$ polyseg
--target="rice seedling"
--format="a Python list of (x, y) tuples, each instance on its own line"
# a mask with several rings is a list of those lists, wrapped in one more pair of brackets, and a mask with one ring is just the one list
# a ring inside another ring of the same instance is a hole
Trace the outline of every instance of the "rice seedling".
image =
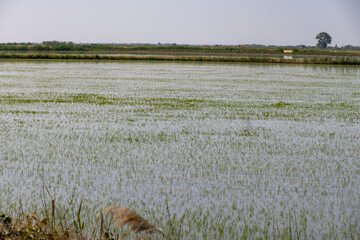
[[(131, 209), (154, 226), (162, 228), (166, 237), (180, 239), (256, 239), (359, 238), (359, 198), (360, 194), (359, 135), (359, 70), (358, 66), (248, 64), (185, 62), (52, 61), (40, 60), (1, 60), (0, 69), (0, 210), (15, 220), (20, 212), (29, 213), (37, 212), (37, 221), (46, 217), (48, 228), (61, 232), (71, 230), (73, 237), (94, 239), (127, 236), (135, 238), (137, 234), (124, 226), (116, 230), (105, 211), (108, 206), (120, 205)], [(148, 237), (163, 238), (162, 234), (153, 234)]]

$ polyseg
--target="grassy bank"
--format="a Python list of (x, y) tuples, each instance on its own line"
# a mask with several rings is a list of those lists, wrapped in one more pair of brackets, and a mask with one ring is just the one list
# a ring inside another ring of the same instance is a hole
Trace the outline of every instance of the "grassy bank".
[(151, 56), (123, 55), (119, 56), (99, 55), (91, 55), (47, 54), (36, 53), (34, 54), (5, 53), (0, 54), (0, 59), (58, 59), (81, 60), (99, 60), (122, 61), (174, 61), (185, 62), (189, 61), (200, 62), (233, 62), (262, 63), (273, 63), (296, 64), (321, 64), (344, 65), (360, 65), (360, 60), (354, 58), (348, 57), (317, 57), (306, 59), (286, 59), (282, 58), (256, 57), (225, 57), (203, 56)]
[(21, 51), (25, 52), (30, 51), (72, 51), (95, 52), (103, 51), (116, 53), (123, 52), (146, 52), (155, 53), (153, 52), (162, 53), (166, 52), (191, 53), (205, 53), (242, 54), (246, 53), (259, 54), (282, 54), (284, 49), (292, 49), (294, 54), (311, 55), (351, 56), (360, 56), (360, 52), (357, 47), (349, 48), (335, 48), (321, 49), (313, 47), (299, 46), (280, 46), (250, 45), (235, 45), (231, 46), (225, 45), (213, 45), (205, 46), (191, 45), (163, 44), (78, 44), (62, 42), (46, 42), (42, 44), (0, 44), (0, 51)]
[(167, 223), (164, 229), (157, 227), (134, 211), (126, 207), (114, 206), (103, 206), (100, 212), (92, 212), (93, 222), (86, 222), (84, 219), (84, 212), (92, 211), (86, 206), (84, 198), (76, 198), (75, 193), (77, 188), (74, 188), (71, 196), (71, 200), (65, 204), (57, 200), (57, 192), (50, 192), (48, 186), (43, 184), (42, 205), (39, 209), (39, 213), (34, 210), (31, 212), (25, 212), (22, 206), (22, 201), (26, 201), (26, 199), (20, 200), (21, 209), (16, 213), (12, 215), (0, 211), (0, 239), (14, 239), (18, 240), (23, 239), (59, 239), (63, 240), (88, 239), (104, 239), (108, 240), (123, 239), (172, 239), (176, 240), (181, 238), (181, 229), (186, 212), (178, 219), (170, 213), (169, 207), (167, 199), (164, 203), (167, 213)]
[(183, 217), (178, 223), (174, 218), (169, 215), (167, 229), (158, 228), (153, 225), (147, 220), (135, 212), (125, 207), (115, 206), (109, 207), (98, 213), (94, 213), (94, 220), (93, 224), (83, 222), (82, 214), (84, 206), (82, 198), (79, 203), (71, 202), (65, 208), (55, 203), (55, 199), (52, 198), (48, 204), (45, 203), (40, 214), (36, 212), (30, 213), (20, 212), (15, 216), (11, 216), (4, 213), (0, 213), (0, 239), (14, 239), (18, 240), (23, 239), (60, 239), (64, 240), (87, 239), (104, 239), (108, 240), (123, 239), (180, 239)]
[[(171, 215), (168, 205), (166, 203), (167, 213), (167, 223), (163, 228), (157, 227), (135, 212), (126, 207), (114, 206), (109, 207), (98, 213), (93, 212), (93, 223), (83, 221), (83, 212), (91, 210), (84, 207), (82, 198), (79, 202), (71, 201), (68, 206), (64, 206), (58, 205), (53, 198), (48, 204), (44, 203), (43, 210), (39, 215), (36, 211), (32, 213), (19, 212), (16, 216), (10, 216), (4, 213), (0, 213), (0, 239), (8, 239), (21, 240), (30, 239), (55, 240), (59, 239), (64, 240), (120, 240), (125, 239), (148, 240), (154, 239), (161, 240), (174, 240), (187, 239), (187, 234), (182, 229), (187, 212), (185, 211), (182, 216)], [(269, 228), (259, 229), (255, 226), (244, 224), (242, 231), (241, 239), (253, 239), (254, 234), (260, 239), (306, 239), (307, 220), (301, 216), (297, 216), (295, 212), (289, 212), (283, 219), (289, 223), (282, 230)], [(346, 235), (350, 239), (359, 239), (360, 236), (356, 224), (350, 224)], [(282, 224), (273, 219), (269, 218), (267, 222), (275, 225)], [(328, 233), (327, 237), (331, 237), (334, 233)]]
[[(93, 223), (84, 222), (82, 216), (83, 208), (81, 199), (79, 203), (72, 202), (66, 207), (56, 206), (54, 198), (47, 206), (45, 205), (42, 213), (38, 214), (37, 212), (29, 213), (20, 212), (17, 216), (10, 216), (0, 212), (0, 239), (8, 239), (21, 240), (26, 239), (47, 240), (51, 239), (74, 240), (90, 240), (94, 239), (99, 240), (120, 240), (125, 239), (148, 240), (152, 239), (163, 240), (178, 240), (187, 238), (187, 234), (182, 229), (186, 212), (179, 218), (176, 214), (171, 215), (167, 205), (168, 219), (165, 228), (160, 228), (153, 225), (147, 220), (135, 212), (126, 207), (112, 206), (98, 213), (94, 213), (94, 219)], [(307, 239), (306, 227), (307, 221), (293, 212), (289, 212), (289, 214), (283, 218), (289, 223), (283, 230), (277, 229), (267, 229), (261, 230), (254, 226), (244, 224), (242, 231), (241, 239), (252, 239), (255, 234), (260, 239)], [(348, 239), (359, 239), (360, 235), (356, 224), (350, 225), (347, 233)], [(268, 221), (275, 225), (280, 224), (274, 219), (269, 218)], [(330, 232), (327, 237), (333, 236)]]

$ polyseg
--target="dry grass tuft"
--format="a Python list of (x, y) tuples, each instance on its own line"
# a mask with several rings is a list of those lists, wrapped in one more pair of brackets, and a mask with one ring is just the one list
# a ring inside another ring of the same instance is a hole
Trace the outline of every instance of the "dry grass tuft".
[(129, 231), (132, 232), (139, 233), (141, 232), (152, 233), (158, 232), (165, 236), (164, 231), (163, 229), (159, 228), (157, 228), (139, 215), (127, 208), (118, 206), (113, 206), (108, 208), (107, 208), (106, 212), (110, 213), (117, 226), (123, 227), (126, 225), (130, 226), (129, 227)]

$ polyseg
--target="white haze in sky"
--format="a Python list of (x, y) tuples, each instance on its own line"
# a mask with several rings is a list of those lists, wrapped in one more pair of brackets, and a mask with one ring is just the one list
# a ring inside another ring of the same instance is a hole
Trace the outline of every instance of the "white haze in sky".
[(315, 36), (320, 32), (325, 31), (333, 37), (332, 47), (336, 44), (340, 46), (349, 44), (360, 46), (360, 0), (239, 0), (184, 0), (180, 1), (170, 0), (51, 0), (0, 0), (0, 42), (39, 42), (51, 40), (68, 41), (87, 43), (158, 43), (197, 44), (254, 44), (277, 45), (316, 45)]

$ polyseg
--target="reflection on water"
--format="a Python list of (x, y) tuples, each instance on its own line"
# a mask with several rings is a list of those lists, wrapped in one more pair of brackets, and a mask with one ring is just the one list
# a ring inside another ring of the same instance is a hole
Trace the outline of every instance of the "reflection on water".
[(354, 66), (334, 65), (302, 65), (303, 69), (307, 71), (319, 72), (324, 72), (334, 74), (355, 74), (359, 75), (359, 81), (360, 79), (360, 67), (358, 66)]

